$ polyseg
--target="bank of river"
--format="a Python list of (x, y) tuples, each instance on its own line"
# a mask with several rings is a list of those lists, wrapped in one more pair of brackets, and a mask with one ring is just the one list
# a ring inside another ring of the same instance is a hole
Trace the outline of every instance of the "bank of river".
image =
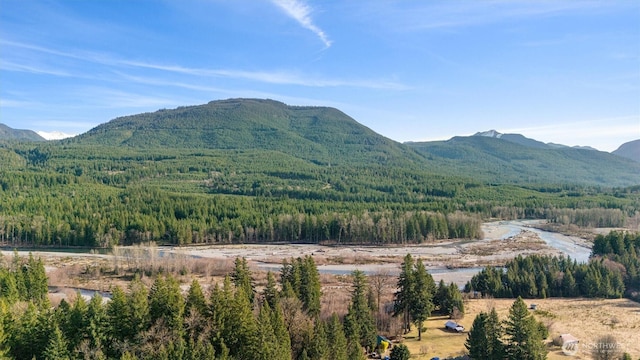
[[(437, 281), (441, 279), (462, 285), (486, 265), (500, 264), (522, 253), (562, 254), (582, 262), (588, 261), (590, 251), (583, 239), (533, 228), (540, 220), (516, 220), (484, 223), (482, 228), (485, 236), (482, 240), (469, 240), (455, 239), (417, 245), (395, 246), (323, 246), (311, 244), (294, 244), (274, 245), (270, 244), (228, 245), (183, 248), (157, 247), (150, 249), (159, 258), (193, 258), (217, 260), (227, 260), (244, 256), (256, 269), (278, 271), (283, 259), (302, 257), (308, 255), (313, 256), (318, 264), (318, 271), (323, 274), (346, 275), (357, 269), (369, 274), (382, 273), (392, 276), (397, 276), (402, 258), (408, 253), (423, 259), (427, 268)], [(55, 249), (47, 249), (43, 251), (32, 249), (19, 249), (20, 255), (27, 255), (30, 251), (36, 256), (48, 257), (97, 258), (113, 258), (114, 254), (87, 253), (85, 249), (74, 252), (67, 249), (59, 252)], [(538, 244), (527, 251), (514, 250), (502, 245), (502, 240), (506, 244), (518, 238), (522, 246), (529, 242)], [(486, 255), (475, 248), (486, 246)], [(3, 250), (3, 255), (10, 255), (12, 250)]]

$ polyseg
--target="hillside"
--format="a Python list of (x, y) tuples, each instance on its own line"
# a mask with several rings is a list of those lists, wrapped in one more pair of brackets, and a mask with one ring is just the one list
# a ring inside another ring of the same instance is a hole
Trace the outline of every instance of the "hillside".
[(625, 186), (640, 184), (640, 164), (605, 152), (564, 147), (560, 148), (543, 148), (527, 146), (499, 138), (480, 136), (470, 137), (455, 137), (447, 141), (412, 143), (407, 144), (430, 159), (435, 166), (453, 174), (473, 174), (478, 179), (495, 182), (503, 182), (524, 183), (528, 182), (594, 184), (613, 186)]
[(121, 117), (99, 126), (65, 143), (141, 148), (159, 148), (246, 150), (261, 150), (276, 151), (324, 165), (359, 162), (384, 164), (388, 163), (407, 164), (421, 160), (420, 156), (412, 150), (367, 128), (337, 109), (326, 107), (295, 107), (271, 100), (245, 99), (231, 99), (211, 102), (207, 104)]
[(477, 136), (484, 137), (495, 138), (504, 140), (508, 141), (528, 147), (544, 149), (548, 149), (553, 147), (553, 145), (546, 144), (542, 142), (532, 139), (526, 137), (520, 134), (506, 134), (500, 133), (494, 130), (483, 132), (479, 132), (473, 135), (474, 136), (479, 137)]
[(640, 139), (632, 141), (622, 144), (619, 148), (612, 152), (613, 154), (630, 159), (637, 162), (640, 162)]
[(4, 124), (0, 123), (0, 141), (45, 141), (45, 139), (32, 130), (28, 130), (14, 129)]

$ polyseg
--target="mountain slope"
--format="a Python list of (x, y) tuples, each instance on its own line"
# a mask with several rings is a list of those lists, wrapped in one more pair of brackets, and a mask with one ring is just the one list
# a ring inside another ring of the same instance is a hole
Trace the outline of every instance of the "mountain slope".
[(626, 186), (640, 184), (640, 164), (605, 152), (571, 148), (543, 149), (530, 147), (499, 138), (472, 136), (470, 137), (455, 137), (447, 141), (412, 143), (407, 144), (429, 158), (438, 168), (455, 175), (465, 174), (493, 182), (515, 182), (596, 184), (607, 186)]
[(532, 139), (526, 137), (520, 134), (504, 134), (500, 133), (495, 130), (492, 130), (484, 132), (478, 132), (472, 136), (477, 136), (493, 138), (497, 138), (508, 141), (525, 146), (535, 148), (546, 149), (551, 148), (551, 146), (542, 142)]
[(5, 140), (30, 141), (45, 141), (45, 139), (33, 131), (29, 130), (14, 129), (4, 124), (0, 123), (0, 141)]
[(630, 159), (637, 162), (640, 162), (640, 139), (622, 144), (619, 148), (612, 152), (613, 154)]
[(323, 164), (350, 163), (354, 161), (385, 163), (403, 163), (421, 161), (421, 157), (412, 150), (365, 127), (337, 109), (325, 107), (305, 107), (289, 106), (273, 100), (243, 99), (229, 99), (206, 104), (123, 117), (112, 120), (68, 141), (69, 143), (135, 147), (140, 148), (193, 148), (247, 150), (252, 149), (273, 150)]

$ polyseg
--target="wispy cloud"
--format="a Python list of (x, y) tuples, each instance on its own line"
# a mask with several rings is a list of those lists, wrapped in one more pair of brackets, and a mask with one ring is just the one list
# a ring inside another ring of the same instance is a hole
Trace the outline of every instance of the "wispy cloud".
[(0, 60), (0, 70), (19, 72), (23, 72), (35, 74), (49, 75), (58, 76), (65, 76), (63, 77), (71, 76), (68, 72), (52, 69), (42, 66), (37, 66), (25, 64), (21, 64), (9, 61)]
[[(391, 79), (349, 79), (329, 78), (311, 75), (289, 70), (283, 71), (279, 70), (271, 71), (254, 71), (234, 69), (219, 69), (188, 67), (180, 65), (172, 65), (116, 58), (108, 54), (81, 51), (67, 52), (59, 51), (36, 45), (0, 40), (0, 45), (25, 49), (50, 55), (103, 65), (108, 67), (116, 73), (117, 69), (132, 68), (141, 68), (197, 77), (221, 77), (233, 79), (239, 79), (279, 85), (293, 85), (309, 87), (349, 87), (399, 91), (412, 89), (408, 86)], [(55, 69), (39, 68), (13, 65), (13, 69), (10, 63), (2, 62), (6, 65), (3, 69), (13, 71), (31, 71), (65, 76), (85, 77), (90, 76)], [(187, 84), (185, 79), (182, 84)]]
[(329, 48), (333, 42), (328, 37), (324, 31), (315, 25), (311, 16), (312, 8), (301, 0), (272, 0), (273, 3), (279, 7), (289, 16), (298, 22), (303, 27), (311, 31), (317, 35), (324, 44), (325, 48)]
[(356, 8), (365, 17), (372, 17), (396, 31), (416, 31), (436, 29), (450, 30), (459, 28), (532, 18), (549, 17), (567, 13), (590, 12), (596, 12), (601, 13), (612, 9), (621, 8), (638, 9), (632, 2), (623, 1), (613, 2), (607, 2), (586, 0), (564, 1), (508, 0), (492, 0), (488, 1), (416, 2), (409, 6), (392, 1), (380, 1), (370, 2), (366, 9)]

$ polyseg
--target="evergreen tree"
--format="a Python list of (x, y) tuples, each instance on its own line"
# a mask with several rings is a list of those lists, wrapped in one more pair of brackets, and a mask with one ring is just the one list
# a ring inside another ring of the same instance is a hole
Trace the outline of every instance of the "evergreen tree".
[(46, 360), (70, 360), (71, 358), (70, 353), (67, 347), (67, 343), (63, 336), (62, 332), (56, 324), (53, 329), (49, 342), (43, 354), (43, 358)]
[(300, 284), (300, 300), (302, 301), (304, 308), (310, 316), (314, 317), (320, 315), (320, 308), (321, 288), (318, 271), (315, 263), (312, 257), (307, 255), (303, 260), (299, 260), (300, 264), (301, 281)]
[(428, 274), (424, 265), (421, 259), (417, 259), (413, 276), (415, 285), (413, 293), (409, 301), (410, 306), (409, 311), (414, 323), (418, 328), (418, 338), (419, 342), (421, 339), (423, 323), (430, 315), (433, 308), (432, 298), (435, 291), (435, 284), (433, 279), (430, 274)]
[(351, 303), (349, 307), (347, 316), (345, 319), (345, 331), (348, 338), (357, 333), (359, 337), (359, 344), (366, 349), (373, 349), (375, 346), (377, 333), (375, 323), (369, 303), (367, 299), (368, 287), (364, 273), (358, 270), (352, 271), (353, 282), (351, 294)]
[(259, 351), (258, 330), (258, 326), (252, 312), (252, 304), (249, 303), (249, 297), (245, 295), (243, 288), (236, 288), (235, 296), (231, 302), (227, 304), (228, 309), (225, 313), (225, 317), (221, 334), (225, 344), (228, 348), (231, 355), (238, 359), (243, 359), (250, 360), (259, 355)]
[(329, 349), (328, 353), (332, 354), (332, 360), (348, 360), (346, 349), (347, 349), (347, 340), (344, 333), (343, 326), (337, 314), (333, 313), (329, 321), (327, 329), (327, 344)]
[(272, 272), (270, 270), (267, 274), (267, 284), (263, 292), (263, 296), (264, 300), (268, 303), (271, 309), (276, 309), (278, 302), (278, 292), (276, 286), (276, 281)]
[(236, 288), (242, 288), (243, 292), (247, 297), (250, 304), (253, 304), (254, 298), (255, 290), (251, 276), (251, 272), (248, 266), (246, 258), (239, 258), (239, 257), (234, 260), (234, 269), (231, 274), (231, 279)]
[(149, 291), (139, 278), (135, 278), (129, 285), (129, 293), (127, 297), (128, 308), (127, 310), (128, 322), (125, 326), (129, 335), (129, 339), (135, 339), (136, 336), (149, 329), (150, 323)]
[(6, 324), (10, 316), (8, 307), (6, 303), (3, 299), (0, 299), (0, 360), (9, 359), (10, 350), (9, 339), (7, 332), (8, 327)]
[(508, 319), (505, 324), (506, 343), (505, 348), (506, 355), (509, 360), (539, 360), (546, 359), (546, 352), (539, 329), (535, 320), (528, 310), (526, 305), (520, 296), (510, 308)]
[(312, 336), (310, 343), (308, 354), (310, 359), (315, 360), (329, 360), (329, 356), (327, 342), (327, 337), (325, 323), (318, 318), (315, 319), (314, 326)]
[(390, 358), (392, 360), (409, 360), (411, 356), (410, 352), (408, 348), (405, 344), (398, 344), (391, 349)]
[(191, 309), (193, 309), (202, 315), (206, 314), (207, 306), (206, 300), (203, 292), (199, 282), (195, 279), (193, 279), (188, 292), (186, 301), (185, 306), (185, 314), (189, 313)]
[(276, 306), (271, 312), (271, 321), (276, 342), (278, 349), (279, 356), (291, 358), (292, 347), (291, 344), (290, 336), (287, 330), (281, 308)]
[(398, 289), (394, 296), (394, 311), (393, 316), (402, 316), (404, 333), (407, 333), (411, 330), (410, 325), (411, 321), (410, 312), (411, 299), (415, 290), (414, 272), (413, 270), (414, 262), (411, 255), (407, 253), (401, 265), (401, 271), (398, 280), (397, 287)]
[(106, 308), (103, 304), (103, 297), (97, 292), (90, 300), (87, 311), (87, 334), (90, 347), (97, 353), (101, 354), (104, 352), (103, 348), (107, 341), (107, 334), (108, 326)]
[(165, 279), (161, 277), (157, 277), (152, 286), (149, 296), (149, 313), (152, 325), (162, 319), (166, 324), (169, 329), (181, 335), (183, 331), (184, 297), (183, 298), (179, 284), (175, 278), (170, 276)]
[(70, 350), (74, 350), (87, 335), (88, 329), (88, 322), (87, 315), (88, 309), (85, 299), (77, 292), (77, 296), (69, 315), (68, 328), (64, 333), (64, 335), (68, 343)]
[(472, 359), (495, 360), (500, 360), (504, 359), (503, 345), (500, 339), (502, 333), (499, 320), (495, 309), (492, 309), (490, 313), (481, 312), (477, 315), (469, 332), (468, 337), (465, 343), (465, 348), (469, 351), (469, 355)]
[(487, 336), (487, 346), (488, 350), (487, 355), (488, 355), (487, 360), (503, 360), (505, 357), (505, 350), (504, 345), (502, 341), (502, 337), (504, 332), (496, 310), (492, 308), (489, 313), (485, 325)]
[(129, 311), (129, 305), (125, 294), (119, 286), (117, 286), (112, 289), (112, 294), (111, 301), (107, 304), (108, 333), (112, 343), (120, 343), (125, 341), (125, 339), (130, 339), (129, 326), (130, 322)]

